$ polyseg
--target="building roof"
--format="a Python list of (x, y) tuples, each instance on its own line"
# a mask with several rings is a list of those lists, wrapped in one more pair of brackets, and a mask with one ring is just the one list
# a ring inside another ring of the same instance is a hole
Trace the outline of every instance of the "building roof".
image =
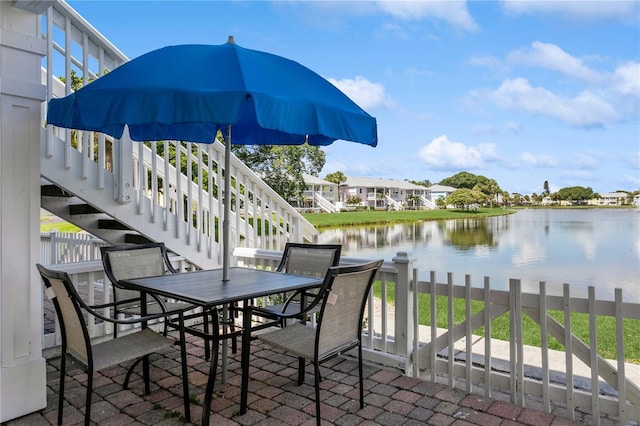
[(310, 175), (306, 173), (302, 173), (302, 174), (305, 184), (318, 185), (332, 185), (336, 186), (338, 185), (334, 183), (320, 178), (315, 176)]
[(437, 185), (433, 185), (428, 188), (431, 192), (453, 192), (457, 189), (456, 188), (449, 186), (441, 185), (435, 184)]
[(407, 190), (426, 190), (427, 188), (423, 186), (414, 184), (407, 181), (377, 178), (357, 177), (347, 177), (345, 185), (352, 187), (366, 187), (389, 188), (397, 188)]
[(603, 198), (624, 198), (628, 197), (629, 194), (625, 192), (614, 192), (612, 193), (608, 193), (600, 194), (600, 197)]

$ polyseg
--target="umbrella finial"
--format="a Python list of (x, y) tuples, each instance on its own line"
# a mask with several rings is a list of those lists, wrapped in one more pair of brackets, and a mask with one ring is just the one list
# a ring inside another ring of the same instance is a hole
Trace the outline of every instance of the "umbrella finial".
[(229, 35), (228, 37), (227, 44), (235, 44), (234, 36), (233, 35)]

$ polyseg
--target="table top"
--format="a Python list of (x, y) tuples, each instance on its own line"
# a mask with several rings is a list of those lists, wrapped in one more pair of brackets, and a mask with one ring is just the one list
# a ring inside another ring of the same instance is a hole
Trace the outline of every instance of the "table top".
[(134, 279), (122, 280), (122, 284), (129, 289), (152, 293), (205, 307), (236, 302), (277, 293), (307, 288), (321, 285), (324, 279), (317, 277), (312, 277), (239, 267), (231, 267), (228, 272), (228, 281), (222, 281), (222, 269), (205, 270)]

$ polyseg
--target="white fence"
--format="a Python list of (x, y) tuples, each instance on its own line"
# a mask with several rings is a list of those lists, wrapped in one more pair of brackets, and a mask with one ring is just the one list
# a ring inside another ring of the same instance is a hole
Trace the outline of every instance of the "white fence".
[(74, 263), (98, 260), (100, 259), (100, 248), (109, 244), (87, 233), (64, 233), (53, 230), (50, 232), (40, 234), (40, 241), (41, 253), (40, 258), (42, 263), (50, 265), (65, 263)]
[[(547, 296), (545, 284), (540, 285), (539, 294), (522, 293), (519, 280), (511, 280), (509, 291), (491, 290), (489, 277), (481, 288), (471, 287), (471, 277), (465, 275), (464, 284), (455, 284), (451, 273), (447, 274), (446, 283), (438, 283), (434, 271), (428, 281), (419, 281), (417, 272), (406, 253), (399, 253), (390, 261), (385, 261), (369, 300), (364, 338), (366, 358), (370, 361), (401, 369), (408, 375), (419, 376), (490, 397), (497, 391), (510, 393), (512, 403), (525, 407), (535, 401), (535, 408), (551, 412), (559, 407), (566, 410), (567, 417), (598, 424), (603, 420), (637, 424), (640, 420), (640, 366), (625, 363), (624, 351), (629, 342), (625, 340), (624, 321), (640, 321), (640, 304), (623, 302), (622, 289), (617, 289), (615, 301), (597, 300), (592, 287), (587, 298), (572, 298), (569, 285), (565, 285), (563, 296)], [(91, 303), (108, 301), (111, 290), (99, 261), (57, 265), (70, 274), (74, 282)], [(234, 255), (240, 266), (274, 269), (282, 256), (280, 252), (257, 249), (241, 248), (235, 250)], [(595, 323), (604, 316), (613, 318), (616, 331), (615, 360), (605, 360), (597, 352), (598, 330)], [(528, 317), (538, 324), (541, 341), (540, 347), (529, 347), (523, 344), (523, 317)], [(45, 304), (45, 348), (54, 346), (60, 343), (53, 313)], [(572, 332), (572, 317), (576, 314), (588, 315), (592, 338), (586, 343)], [(509, 341), (491, 339), (492, 323), (502, 315), (509, 315)], [(101, 323), (91, 323), (90, 329), (94, 337), (107, 336), (112, 331), (103, 328)], [(437, 328), (435, 318), (441, 309), (445, 309), (448, 325), (444, 328)], [(464, 302), (464, 320), (454, 320), (456, 300)], [(563, 353), (549, 349), (550, 336), (563, 345)], [(420, 313), (428, 313), (431, 326), (422, 325), (419, 320)], [(355, 263), (363, 259), (343, 258), (341, 264)], [(444, 308), (437, 302), (437, 298), (445, 298)], [(554, 317), (560, 311), (564, 320), (558, 321)], [(177, 264), (182, 271), (190, 266)], [(481, 334), (475, 334), (482, 327)]]

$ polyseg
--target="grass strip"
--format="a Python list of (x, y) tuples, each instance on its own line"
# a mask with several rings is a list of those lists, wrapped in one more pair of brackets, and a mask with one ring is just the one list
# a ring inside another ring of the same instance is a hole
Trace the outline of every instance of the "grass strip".
[(337, 214), (319, 213), (307, 213), (303, 215), (311, 224), (318, 228), (366, 225), (438, 220), (461, 219), (479, 218), (504, 215), (516, 213), (516, 210), (500, 208), (480, 208), (476, 210), (447, 209), (429, 210), (414, 210), (392, 211), (366, 210), (341, 212)]

